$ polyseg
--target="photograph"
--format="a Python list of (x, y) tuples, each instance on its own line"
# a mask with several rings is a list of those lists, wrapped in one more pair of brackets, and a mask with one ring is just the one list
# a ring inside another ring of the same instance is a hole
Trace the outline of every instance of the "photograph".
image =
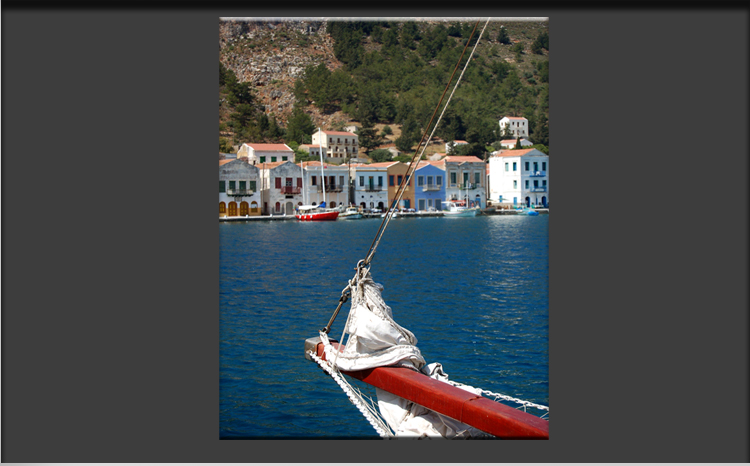
[(549, 439), (548, 227), (550, 211), (549, 71), (549, 21), (546, 17), (468, 18), (265, 18), (220, 17), (219, 25), (220, 439), (366, 439), (370, 438)]

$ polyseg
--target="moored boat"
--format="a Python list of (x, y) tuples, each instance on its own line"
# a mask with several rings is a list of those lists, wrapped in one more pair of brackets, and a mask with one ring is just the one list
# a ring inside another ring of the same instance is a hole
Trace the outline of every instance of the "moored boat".
[(349, 207), (343, 212), (341, 212), (338, 216), (338, 218), (345, 219), (359, 219), (363, 218), (363, 213), (359, 211), (360, 210), (356, 207)]
[(447, 208), (443, 212), (444, 216), (449, 217), (472, 217), (476, 216), (479, 212), (479, 207), (475, 207), (469, 208), (464, 205), (462, 201), (448, 201), (442, 203), (447, 205)]
[(325, 208), (325, 203), (323, 203), (319, 206), (311, 205), (300, 206), (298, 209), (298, 213), (294, 216), (301, 221), (327, 221), (336, 220), (339, 215), (339, 211)]

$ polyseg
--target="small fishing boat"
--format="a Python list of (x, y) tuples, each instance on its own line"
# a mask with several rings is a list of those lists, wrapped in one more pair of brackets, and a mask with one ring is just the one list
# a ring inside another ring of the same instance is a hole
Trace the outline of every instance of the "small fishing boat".
[[(398, 218), (398, 209), (396, 209), (392, 211), (391, 219), (392, 218)], [(381, 214), (381, 218), (385, 218), (388, 214), (387, 210), (385, 213)]]
[(357, 207), (348, 207), (345, 211), (340, 213), (338, 217), (338, 218), (345, 219), (360, 219), (364, 217), (363, 213), (359, 211)]
[(442, 203), (447, 205), (447, 209), (443, 211), (444, 216), (449, 217), (474, 217), (480, 213), (479, 207), (475, 207), (469, 208), (464, 205), (462, 201), (448, 201)]

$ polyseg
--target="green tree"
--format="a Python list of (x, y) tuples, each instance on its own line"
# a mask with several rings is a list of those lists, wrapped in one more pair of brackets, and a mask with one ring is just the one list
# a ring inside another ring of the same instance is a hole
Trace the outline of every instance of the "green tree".
[(385, 149), (375, 149), (368, 154), (368, 156), (374, 163), (390, 161), (392, 158), (391, 152)]
[(311, 136), (315, 129), (315, 127), (310, 116), (303, 111), (300, 107), (295, 106), (286, 129), (286, 139), (290, 141), (296, 141), (302, 143), (311, 143)]
[(498, 33), (497, 40), (499, 43), (507, 45), (511, 43), (510, 39), (508, 35), (507, 31), (504, 26), (501, 26), (501, 27)]
[(384, 141), (377, 133), (377, 131), (372, 123), (369, 119), (362, 120), (362, 127), (358, 129), (356, 133), (358, 137), (360, 147), (364, 148), (366, 154), (381, 145)]

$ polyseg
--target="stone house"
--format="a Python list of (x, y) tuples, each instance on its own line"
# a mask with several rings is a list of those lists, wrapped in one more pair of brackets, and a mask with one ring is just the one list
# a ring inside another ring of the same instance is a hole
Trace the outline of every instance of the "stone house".
[(276, 162), (259, 164), (262, 182), (261, 190), (263, 210), (264, 215), (293, 215), (297, 206), (302, 204), (302, 176), (300, 167), (290, 161)]
[(251, 216), (260, 215), (260, 194), (258, 187), (260, 177), (258, 168), (250, 164), (244, 159), (227, 159), (219, 161), (219, 217), (238, 216)]

